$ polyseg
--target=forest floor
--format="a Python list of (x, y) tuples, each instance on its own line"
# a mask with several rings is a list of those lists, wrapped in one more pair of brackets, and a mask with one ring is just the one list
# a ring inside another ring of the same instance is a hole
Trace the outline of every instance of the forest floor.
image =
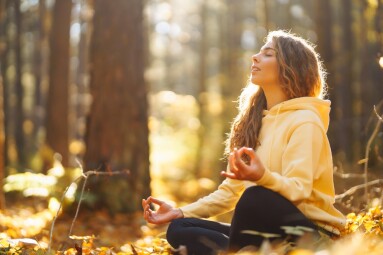
[(51, 254), (165, 254), (171, 248), (163, 238), (167, 226), (147, 226), (143, 220), (141, 214), (131, 215), (121, 214), (111, 215), (105, 211), (94, 211), (82, 209), (76, 217), (70, 213), (63, 213), (55, 219), (57, 211), (50, 209), (44, 202), (40, 201), (24, 199), (23, 202), (19, 201), (7, 206), (6, 210), (0, 211), (0, 254), (47, 254), (49, 249)]
[[(24, 199), (23, 202), (19, 201), (8, 205), (8, 209), (0, 212), (1, 229), (0, 234), (0, 254), (31, 254), (41, 255), (46, 254), (81, 255), (91, 254), (108, 255), (176, 254), (163, 237), (167, 226), (147, 226), (140, 214), (132, 215), (119, 214), (112, 216), (107, 211), (93, 211), (82, 209), (76, 218), (72, 212), (63, 213), (55, 221), (56, 211), (49, 209), (46, 203), (33, 199)], [(382, 254), (383, 246), (383, 216), (379, 206), (367, 211), (348, 215), (349, 223), (346, 232), (342, 238), (316, 250), (312, 247), (302, 246), (290, 251), (288, 255), (301, 255), (364, 254)], [(284, 247), (268, 245), (263, 246), (261, 251), (241, 254), (285, 254)], [(52, 228), (52, 239), (50, 238)], [(179, 254), (187, 254), (180, 252)], [(73, 228), (70, 232), (73, 223)]]

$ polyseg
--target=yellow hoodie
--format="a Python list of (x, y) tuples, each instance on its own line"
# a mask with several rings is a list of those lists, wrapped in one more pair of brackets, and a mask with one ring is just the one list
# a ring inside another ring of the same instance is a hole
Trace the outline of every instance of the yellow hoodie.
[[(341, 230), (345, 224), (345, 217), (333, 206), (335, 194), (333, 180), (333, 167), (331, 150), (326, 133), (329, 123), (330, 101), (311, 97), (302, 97), (286, 101), (272, 107), (269, 111), (265, 110), (259, 137), (260, 143), (256, 153), (263, 163), (266, 170), (261, 179), (256, 182), (234, 180), (226, 178), (216, 191), (204, 197), (193, 203), (180, 208), (185, 217), (207, 218), (233, 210), (241, 195), (247, 187), (254, 185), (260, 185), (279, 193), (295, 204), (304, 215), (321, 226), (332, 226)], [(333, 230), (326, 228), (337, 234), (337, 229)]]

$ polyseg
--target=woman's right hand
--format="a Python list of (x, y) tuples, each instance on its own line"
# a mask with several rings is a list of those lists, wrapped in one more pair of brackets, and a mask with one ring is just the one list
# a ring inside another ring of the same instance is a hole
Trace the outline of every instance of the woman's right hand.
[[(184, 216), (181, 210), (177, 208), (175, 208), (169, 204), (163, 201), (154, 198), (150, 196), (145, 200), (144, 198), (142, 201), (142, 206), (144, 210), (144, 211), (143, 215), (146, 221), (153, 224), (160, 224), (167, 223), (174, 219), (181, 218), (185, 217)], [(150, 204), (152, 203), (157, 205), (160, 207), (155, 211), (154, 211), (150, 209)]]

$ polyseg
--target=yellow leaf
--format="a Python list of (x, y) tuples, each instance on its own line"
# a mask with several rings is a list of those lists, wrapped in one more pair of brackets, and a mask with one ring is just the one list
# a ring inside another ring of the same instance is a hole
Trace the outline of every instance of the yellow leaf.
[(355, 220), (356, 214), (354, 213), (351, 213), (347, 214), (347, 219), (353, 220), (354, 218)]
[(364, 227), (365, 227), (367, 232), (370, 232), (376, 225), (374, 221), (369, 220), (364, 222)]
[(360, 160), (356, 163), (359, 164), (363, 164), (367, 162), (368, 160), (368, 158), (365, 158)]
[(310, 250), (304, 249), (296, 249), (288, 253), (290, 255), (314, 255), (314, 252)]

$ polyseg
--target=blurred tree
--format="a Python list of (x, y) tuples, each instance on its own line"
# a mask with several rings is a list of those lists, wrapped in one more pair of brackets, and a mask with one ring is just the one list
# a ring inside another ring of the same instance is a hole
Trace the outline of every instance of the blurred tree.
[(225, 136), (224, 132), (229, 131), (228, 123), (223, 123), (223, 114), (222, 109), (223, 99), (221, 95), (221, 81), (223, 76), (221, 72), (223, 48), (218, 48), (224, 45), (221, 41), (224, 34), (224, 30), (220, 28), (224, 13), (226, 9), (221, 0), (200, 3), (200, 12), (201, 20), (200, 24), (199, 57), (199, 88), (197, 100), (199, 107), (199, 118), (200, 122), (199, 133), (199, 148), (197, 149), (196, 166), (196, 178), (206, 177), (214, 181), (218, 184), (221, 179), (219, 172), (225, 168), (225, 163), (220, 160), (222, 157), (224, 148), (223, 143)]
[(91, 38), (90, 61), (91, 73), (90, 90), (93, 100), (88, 118), (86, 134), (86, 152), (84, 158), (86, 169), (117, 170), (129, 169), (131, 173), (128, 178), (117, 177), (108, 179), (94, 178), (90, 180), (90, 184), (95, 206), (107, 207), (111, 212), (133, 212), (141, 209), (141, 199), (150, 195), (149, 156), (147, 110), (147, 91), (144, 79), (143, 7), (143, 0), (137, 0), (128, 1), (122, 0), (115, 0), (112, 5), (109, 1), (97, 0), (94, 3), (94, 10), (93, 33)]
[[(6, 13), (9, 4), (9, 0), (1, 0), (0, 3), (0, 63), (1, 79), (2, 83), (1, 92), (3, 96), (3, 100), (0, 107), (3, 109), (4, 115), (3, 121), (4, 129), (4, 134), (8, 133), (7, 132), (7, 128), (6, 117), (8, 107), (8, 101), (6, 96), (8, 87), (6, 84), (7, 81), (6, 76), (7, 65), (8, 63), (7, 58), (7, 54), (9, 47), (8, 47), (6, 30), (7, 26), (8, 16)], [(4, 151), (0, 157), (3, 157), (4, 168), (7, 164), (7, 144), (8, 140), (4, 136)]]
[[(361, 67), (360, 86), (360, 90), (362, 105), (362, 113), (365, 118), (361, 120), (366, 122), (366, 126), (362, 122), (363, 144), (366, 145), (368, 140), (374, 129), (375, 124), (377, 120), (373, 109), (376, 105), (378, 113), (381, 113), (382, 109), (383, 93), (376, 93), (383, 91), (383, 70), (378, 61), (383, 53), (383, 43), (381, 35), (382, 15), (382, 1), (365, 1), (362, 1), (358, 7), (361, 9), (360, 14), (360, 30), (361, 38), (360, 51)], [(376, 169), (377, 171), (381, 171), (382, 158), (379, 154), (379, 141), (376, 141), (376, 144), (370, 149), (375, 152), (372, 152), (368, 162), (371, 169)], [(382, 132), (380, 132), (377, 140), (381, 139)], [(381, 127), (379, 131), (383, 130)]]
[[(5, 25), (6, 1), (4, 0), (0, 0), (0, 39), (0, 71), (1, 69), (0, 76), (0, 183), (3, 183), (4, 178), (5, 174), (5, 131), (4, 116), (3, 105), (4, 107), (3, 100), (3, 91), (4, 85), (3, 80), (4, 82), (3, 75), (4, 74), (3, 67), (3, 56), (5, 49), (5, 35), (4, 31)], [(5, 200), (3, 188), (0, 188), (0, 210), (3, 210), (5, 207)]]
[[(0, 183), (3, 183), (4, 178), (5, 174), (5, 168), (4, 155), (5, 157), (4, 148), (5, 137), (4, 126), (4, 122), (3, 101), (3, 85), (4, 87), (2, 75), (0, 72)], [(5, 208), (5, 202), (4, 191), (1, 184), (0, 193), (0, 210), (1, 210)], [(1, 18), (1, 13), (0, 15), (0, 20)], [(1, 56), (1, 51), (0, 54)]]
[(15, 120), (15, 139), (17, 154), (18, 166), (25, 166), (25, 152), (24, 148), (25, 142), (23, 129), (24, 119), (23, 103), (24, 97), (24, 88), (22, 82), (22, 14), (20, 8), (20, 0), (15, 0), (10, 2), (12, 2), (14, 6), (15, 20), (15, 36), (14, 40), (15, 60), (15, 95), (14, 93), (16, 99), (14, 116)]
[[(245, 86), (246, 82), (243, 67), (240, 63), (242, 56), (243, 50), (241, 47), (241, 41), (243, 29), (242, 22), (241, 22), (244, 18), (243, 8), (244, 4), (244, 0), (236, 1), (226, 0), (227, 8), (227, 13), (224, 14), (224, 22), (220, 28), (222, 29), (222, 61), (222, 70), (224, 79), (222, 83), (222, 93), (224, 98), (223, 113), (223, 120), (226, 125), (225, 134), (229, 131), (229, 126), (233, 118), (236, 114), (237, 110), (234, 103), (238, 97), (242, 88)], [(226, 134), (222, 136), (226, 139)]]
[(73, 137), (76, 139), (82, 139), (84, 135), (86, 122), (86, 116), (90, 101), (89, 98), (88, 84), (89, 76), (89, 44), (91, 33), (92, 20), (92, 16), (93, 6), (91, 6), (90, 0), (87, 0), (80, 3), (79, 20), (79, 24), (81, 29), (77, 51), (78, 62), (77, 67), (74, 72), (74, 82), (76, 86), (74, 114), (72, 122), (77, 123), (73, 131)]
[(352, 106), (354, 101), (352, 85), (354, 77), (353, 76), (353, 65), (349, 65), (353, 62), (353, 53), (354, 51), (352, 26), (353, 22), (352, 17), (352, 2), (348, 0), (341, 0), (341, 9), (342, 12), (341, 19), (339, 23), (340, 41), (336, 61), (334, 67), (333, 65), (337, 85), (334, 89), (335, 96), (333, 104), (333, 108), (336, 109), (337, 120), (343, 120), (337, 122), (339, 123), (337, 133), (338, 140), (340, 145), (344, 150), (346, 158), (348, 161), (358, 156), (358, 151), (354, 156), (354, 141), (356, 140), (353, 134), (353, 128), (348, 127), (354, 127), (353, 110)]
[(270, 29), (270, 18), (269, 14), (270, 6), (270, 1), (268, 0), (263, 0), (264, 8), (264, 24), (266, 31), (269, 31)]
[[(315, 30), (318, 38), (317, 43), (317, 49), (324, 63), (325, 68), (327, 72), (332, 73), (333, 67), (333, 54), (334, 56), (333, 47), (333, 34), (332, 32), (333, 22), (331, 4), (331, 0), (314, 0), (315, 16)], [(338, 124), (336, 116), (336, 109), (333, 107), (330, 113), (332, 121), (330, 127), (328, 131), (330, 137), (336, 137), (338, 128), (336, 128)], [(341, 147), (338, 139), (330, 139), (331, 144), (333, 152), (338, 152)], [(329, 87), (329, 93), (332, 97), (332, 88), (336, 85), (332, 75), (327, 76), (327, 83)]]
[(69, 82), (70, 36), (72, 1), (64, 0), (56, 0), (53, 11), (53, 17), (50, 42), (50, 54), (49, 89), (47, 101), (46, 116), (46, 143), (51, 147), (53, 151), (61, 154), (62, 158), (62, 162), (64, 166), (68, 165), (68, 148), (69, 144), (68, 119), (68, 113), (69, 103), (68, 98), (69, 88)]
[(36, 35), (34, 52), (33, 55), (33, 73), (35, 77), (34, 100), (33, 99), (34, 105), (33, 117), (32, 117), (34, 125), (33, 134), (35, 144), (39, 144), (42, 143), (38, 139), (40, 129), (44, 127), (44, 112), (45, 98), (44, 94), (46, 85), (48, 81), (48, 52), (49, 42), (47, 22), (48, 12), (46, 5), (46, 0), (39, 0), (38, 7), (38, 17), (36, 20), (35, 28), (37, 35)]
[[(323, 52), (326, 63), (330, 63), (326, 66), (329, 74), (328, 78), (329, 96), (332, 102), (332, 113), (331, 111), (332, 121), (330, 131), (336, 139), (332, 139), (332, 142), (337, 144), (333, 148), (334, 151), (342, 161), (351, 161), (353, 154), (353, 128), (350, 128), (355, 120), (353, 117), (353, 81), (354, 77), (353, 68), (353, 50), (354, 48), (352, 27), (353, 23), (352, 12), (352, 1), (346, 0), (334, 2), (333, 6), (325, 1), (321, 1), (323, 11), (328, 12), (335, 9), (339, 15), (334, 15), (331, 26), (333, 33), (327, 33), (329, 35), (325, 38), (327, 42), (322, 41), (319, 35), (319, 41), (327, 44), (332, 43), (326, 47), (331, 47), (331, 50), (327, 49)], [(326, 33), (324, 25), (321, 34)], [(322, 13), (317, 15), (324, 15)]]
[(195, 174), (200, 177), (200, 172), (203, 167), (202, 162), (204, 156), (203, 151), (204, 144), (206, 140), (205, 134), (206, 134), (205, 130), (208, 128), (207, 117), (207, 104), (206, 73), (207, 65), (206, 61), (207, 55), (207, 38), (206, 29), (207, 21), (206, 23), (207, 15), (207, 3), (203, 1), (200, 5), (201, 25), (200, 33), (201, 39), (200, 38), (199, 61), (199, 89), (197, 95), (197, 100), (199, 107), (199, 119), (201, 124), (198, 131), (199, 147), (197, 150), (196, 162), (195, 167)]

